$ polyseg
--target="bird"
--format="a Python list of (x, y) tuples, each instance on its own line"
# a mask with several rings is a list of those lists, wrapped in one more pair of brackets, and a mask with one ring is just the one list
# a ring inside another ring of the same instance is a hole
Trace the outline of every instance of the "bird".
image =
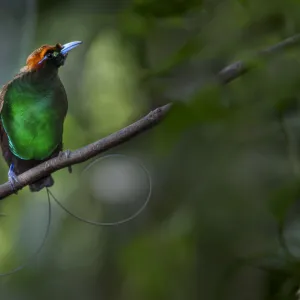
[[(51, 158), (61, 155), (63, 148), (63, 127), (68, 108), (68, 104), (67, 95), (64, 86), (59, 77), (58, 72), (59, 68), (65, 64), (69, 51), (83, 43), (80, 41), (75, 41), (62, 45), (58, 43), (54, 45), (43, 45), (31, 53), (28, 57), (25, 65), (13, 78), (13, 79), (3, 86), (0, 92), (0, 143), (3, 157), (9, 167), (8, 173), (8, 177), (12, 190), (16, 192), (15, 186), (18, 181), (17, 176)], [(50, 174), (29, 185), (30, 192), (37, 192), (46, 187), (47, 188), (53, 186), (54, 180)]]

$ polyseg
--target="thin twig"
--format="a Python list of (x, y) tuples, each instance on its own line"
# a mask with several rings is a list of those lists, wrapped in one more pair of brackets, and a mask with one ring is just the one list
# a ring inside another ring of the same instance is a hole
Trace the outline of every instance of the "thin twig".
[[(225, 84), (230, 82), (233, 80), (249, 71), (251, 68), (250, 64), (247, 64), (247, 62), (241, 61), (237, 61), (224, 68), (224, 69), (219, 72), (218, 76), (221, 83)], [(278, 53), (281, 51), (291, 47), (295, 46), (300, 43), (300, 34), (295, 35), (284, 40), (279, 43), (269, 47), (257, 53), (257, 58), (264, 58)]]
[[(153, 127), (163, 120), (171, 108), (171, 104), (167, 104), (151, 112), (146, 116), (134, 123), (102, 139), (70, 153), (70, 155), (57, 157), (49, 160), (33, 168), (18, 176), (18, 183), (15, 184), (16, 190), (19, 190), (43, 177), (44, 177), (56, 171), (72, 165), (81, 163), (104, 152), (129, 140), (141, 133)], [(219, 78), (222, 84), (226, 84), (247, 72), (250, 68), (245, 62), (239, 61), (228, 66), (219, 72)], [(283, 41), (260, 52), (257, 54), (264, 56), (273, 54), (289, 47), (297, 45), (300, 41), (300, 35), (296, 35)], [(12, 192), (9, 182), (0, 185), (0, 200), (14, 193)]]

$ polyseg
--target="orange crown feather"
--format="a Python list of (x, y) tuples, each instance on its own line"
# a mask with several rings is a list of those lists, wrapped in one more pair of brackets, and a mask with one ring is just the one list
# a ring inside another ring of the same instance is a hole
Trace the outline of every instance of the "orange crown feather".
[(52, 51), (58, 51), (58, 52), (62, 49), (62, 45), (61, 44), (57, 44), (54, 46), (48, 45), (44, 45), (37, 49), (32, 53), (31, 53), (27, 59), (26, 64), (26, 69), (28, 70), (32, 70), (37, 69), (41, 66), (39, 63), (44, 57), (45, 56), (47, 52)]

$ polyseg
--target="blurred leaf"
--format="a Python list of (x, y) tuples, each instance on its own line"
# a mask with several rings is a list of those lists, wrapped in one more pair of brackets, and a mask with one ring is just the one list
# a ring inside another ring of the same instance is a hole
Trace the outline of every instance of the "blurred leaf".
[(290, 181), (278, 188), (273, 191), (269, 201), (270, 209), (272, 213), (280, 223), (284, 222), (284, 220), (288, 211), (288, 210), (295, 201), (299, 198), (300, 192), (300, 182), (297, 180), (293, 180), (295, 181)]
[[(135, 297), (149, 300), (154, 299), (177, 299), (178, 287), (176, 287), (176, 282), (183, 284), (187, 284), (192, 280), (186, 276), (194, 268), (194, 252), (191, 222), (189, 215), (184, 216), (179, 213), (172, 217), (168, 222), (164, 222), (163, 226), (154, 231), (139, 237), (125, 249), (121, 256), (121, 263), (123, 271), (126, 275), (127, 282), (126, 286), (130, 294), (135, 295)], [(186, 298), (191, 291), (185, 291)], [(158, 230), (159, 236), (156, 235)]]
[(254, 34), (261, 35), (270, 34), (274, 32), (278, 32), (280, 30), (284, 28), (286, 22), (284, 13), (282, 12), (269, 12), (271, 13), (253, 22), (246, 28), (245, 33), (246, 36), (253, 36)]
[(197, 124), (199, 124), (198, 119), (193, 110), (187, 105), (183, 103), (179, 102), (174, 102), (172, 108), (170, 112), (164, 121), (159, 127), (159, 130), (155, 130), (154, 141), (152, 142), (156, 145), (156, 149), (166, 154), (173, 148), (175, 143), (177, 143), (180, 138), (185, 131), (190, 128)]
[(124, 44), (119, 34), (115, 31), (111, 30), (107, 30), (96, 37), (90, 49), (85, 63), (83, 87), (86, 106), (90, 111), (89, 119), (91, 125), (89, 131), (99, 135), (107, 134), (119, 129), (128, 124), (143, 105), (142, 101), (135, 101), (142, 96), (138, 93), (136, 82), (137, 70), (133, 56), (128, 45)]
[(181, 15), (188, 11), (200, 6), (202, 4), (202, 0), (172, 0), (168, 1), (150, 0), (134, 0), (134, 10), (142, 15), (160, 18), (168, 17), (176, 15)]
[(153, 23), (152, 21), (136, 13), (130, 11), (121, 15), (120, 19), (122, 28), (121, 29), (128, 34), (138, 36), (143, 36), (147, 34), (152, 27)]
[(263, 256), (259, 258), (253, 258), (255, 259), (250, 258), (246, 258), (243, 263), (249, 264), (253, 266), (269, 272), (275, 272), (279, 274), (282, 274), (282, 276), (287, 276), (291, 274), (291, 266), (284, 255), (273, 255), (269, 255)]
[(174, 143), (178, 141), (184, 132), (202, 124), (217, 122), (221, 122), (228, 119), (228, 117), (236, 114), (236, 108), (226, 105), (223, 100), (222, 93), (223, 87), (216, 85), (210, 85), (202, 89), (193, 96), (189, 103), (183, 103), (178, 101), (174, 102), (171, 111), (165, 120), (160, 126), (156, 133), (155, 138), (160, 149), (165, 152), (174, 147)]
[(192, 110), (193, 110), (199, 121), (203, 122), (220, 121), (223, 119), (233, 115), (235, 113), (235, 109), (224, 102), (224, 90), (222, 86), (216, 85), (208, 85), (203, 88), (193, 96), (190, 105)]
[(279, 274), (275, 272), (270, 272), (268, 278), (268, 283), (266, 291), (266, 299), (275, 300), (292, 300), (297, 299), (296, 296), (297, 290), (299, 287), (299, 283), (297, 279), (292, 277), (288, 277), (282, 274)]
[(194, 37), (193, 37), (186, 42), (177, 52), (172, 55), (163, 63), (156, 68), (156, 69), (148, 71), (146, 74), (144, 74), (142, 79), (145, 80), (149, 79), (151, 77), (157, 77), (162, 76), (167, 74), (175, 67), (186, 61), (192, 57), (200, 51), (203, 46), (203, 44), (198, 36)]
[(299, 107), (299, 99), (296, 97), (288, 97), (290, 98), (285, 98), (279, 99), (275, 102), (274, 106), (274, 110), (275, 110), (274, 114), (280, 118), (289, 114), (297, 111)]

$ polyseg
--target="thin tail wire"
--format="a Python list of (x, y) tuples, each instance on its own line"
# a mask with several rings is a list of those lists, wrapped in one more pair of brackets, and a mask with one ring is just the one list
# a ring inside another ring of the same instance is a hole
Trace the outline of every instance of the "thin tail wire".
[(140, 208), (134, 213), (130, 216), (121, 220), (114, 222), (99, 222), (91, 220), (88, 220), (79, 216), (68, 209), (58, 200), (50, 190), (48, 190), (50, 195), (55, 202), (68, 214), (78, 220), (85, 223), (96, 226), (117, 226), (128, 222), (131, 221), (141, 214), (143, 211), (147, 206), (150, 200), (152, 193), (152, 182), (151, 177), (148, 170), (143, 166), (142, 165), (142, 169), (146, 172), (149, 184), (149, 191), (146, 200)]
[[(149, 202), (152, 195), (152, 179), (150, 174), (148, 170), (142, 162), (135, 158), (130, 158), (130, 159), (135, 161), (135, 162), (145, 173), (148, 181), (149, 189), (145, 202), (142, 205), (137, 211), (128, 217), (115, 222), (99, 222), (91, 220), (88, 220), (79, 216), (71, 211), (62, 204), (53, 194), (49, 189), (49, 193), (53, 199), (57, 204), (60, 207), (68, 214), (78, 220), (85, 223), (96, 226), (117, 226), (131, 221), (140, 215), (144, 210), (147, 206)], [(99, 158), (95, 160), (90, 164), (86, 167), (83, 173), (87, 172), (93, 165), (102, 160), (114, 157), (124, 158), (128, 158), (128, 156), (121, 154), (110, 154)]]
[(121, 220), (114, 222), (97, 222), (92, 220), (88, 220), (81, 217), (72, 212), (63, 205), (53, 194), (47, 186), (46, 188), (48, 204), (48, 219), (45, 234), (42, 241), (40, 245), (34, 254), (23, 264), (10, 271), (4, 273), (0, 273), (0, 277), (11, 275), (20, 271), (31, 264), (34, 258), (38, 256), (42, 250), (46, 242), (49, 235), (51, 223), (52, 215), (51, 201), (50, 196), (56, 203), (60, 207), (67, 213), (76, 219), (80, 221), (91, 225), (98, 226), (117, 226), (128, 222), (134, 219), (142, 213), (147, 206), (150, 200), (152, 193), (152, 180), (149, 172), (146, 167), (142, 164), (139, 165), (145, 172), (147, 176), (149, 185), (149, 191), (146, 200), (140, 208), (134, 213), (130, 216)]
[(42, 241), (40, 245), (33, 255), (23, 264), (10, 271), (4, 273), (0, 273), (0, 277), (11, 275), (18, 272), (22, 270), (26, 267), (30, 265), (34, 259), (35, 258), (40, 254), (44, 246), (49, 235), (51, 222), (52, 217), (52, 213), (50, 197), (49, 189), (47, 187), (46, 189), (47, 193), (48, 211), (48, 216), (47, 225), (46, 229), (45, 234)]

